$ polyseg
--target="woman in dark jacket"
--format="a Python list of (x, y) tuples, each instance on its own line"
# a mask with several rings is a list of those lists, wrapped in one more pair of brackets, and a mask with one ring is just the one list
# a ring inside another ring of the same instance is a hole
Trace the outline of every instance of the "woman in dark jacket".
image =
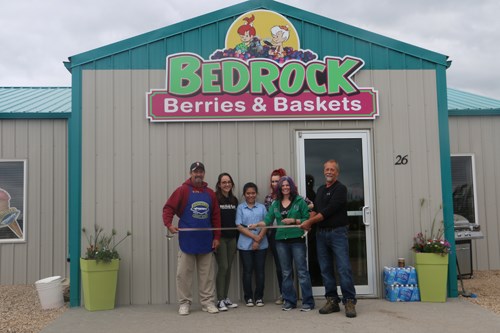
[[(216, 259), (218, 266), (218, 270), (216, 279), (217, 295), (218, 299), (217, 306), (220, 311), (226, 311), (230, 308), (235, 308), (239, 305), (232, 303), (228, 296), (228, 291), (230, 282), (232, 262), (236, 253), (237, 238), (239, 234), (238, 230), (222, 230), (221, 233), (220, 245), (216, 252)], [(221, 226), (224, 228), (236, 228), (235, 222), (236, 216), (236, 211), (238, 204), (238, 200), (234, 195), (232, 191), (235, 183), (229, 173), (221, 173), (218, 177), (216, 188), (216, 196), (219, 204), (221, 215)]]

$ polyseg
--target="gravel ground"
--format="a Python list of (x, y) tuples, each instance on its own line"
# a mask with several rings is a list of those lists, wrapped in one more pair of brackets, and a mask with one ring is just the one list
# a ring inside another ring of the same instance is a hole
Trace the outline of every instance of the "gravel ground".
[(0, 285), (0, 332), (5, 333), (36, 333), (58, 317), (67, 309), (66, 305), (58, 309), (43, 310), (38, 297), (38, 293), (34, 285)]
[[(33, 285), (0, 285), (0, 332), (5, 333), (37, 333), (55, 319), (67, 310), (67, 305), (58, 309), (42, 310), (36, 289)], [(478, 295), (476, 298), (465, 297), (465, 299), (500, 315), (500, 270), (493, 271), (475, 271), (473, 279), (463, 279), (465, 291)], [(463, 291), (459, 281), (459, 291)]]
[[(488, 309), (499, 315), (500, 315), (500, 270), (493, 270), (489, 271), (473, 271), (473, 279), (463, 279), (464, 287), (465, 291), (471, 293), (475, 294), (478, 298), (468, 297), (464, 297), (469, 301)], [(460, 280), (458, 286), (460, 291), (462, 291)]]

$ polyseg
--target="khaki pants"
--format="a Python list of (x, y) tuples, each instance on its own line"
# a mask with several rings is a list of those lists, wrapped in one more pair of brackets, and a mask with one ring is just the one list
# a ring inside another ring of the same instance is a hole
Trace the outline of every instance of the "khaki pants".
[(197, 271), (198, 285), (200, 302), (202, 306), (206, 306), (215, 302), (215, 286), (213, 253), (193, 255), (185, 253), (179, 250), (178, 254), (177, 277), (176, 275), (177, 287), (177, 295), (179, 304), (187, 303), (191, 304), (193, 300), (192, 295), (193, 276), (195, 267), (196, 265)]
[(217, 262), (216, 289), (217, 287), (217, 300), (223, 300), (228, 297), (228, 293), (231, 275), (231, 269), (232, 265), (237, 249), (237, 238), (229, 238), (221, 237), (220, 244), (215, 254), (215, 258)]

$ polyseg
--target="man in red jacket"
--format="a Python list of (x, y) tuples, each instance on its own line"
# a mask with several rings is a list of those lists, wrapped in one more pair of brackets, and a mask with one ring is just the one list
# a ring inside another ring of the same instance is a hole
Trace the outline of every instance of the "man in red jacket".
[[(178, 254), (177, 277), (176, 275), (178, 301), (180, 305), (179, 310), (179, 315), (189, 315), (192, 301), (192, 286), (194, 267), (197, 266), (199, 281), (198, 280), (200, 302), (203, 310), (209, 313), (219, 313), (215, 303), (215, 282), (213, 252), (219, 245), (221, 231), (217, 230), (182, 231), (183, 228), (198, 228), (202, 229), (213, 228), (220, 228), (221, 224), (220, 217), (220, 209), (214, 191), (208, 187), (206, 182), (204, 182), (205, 168), (202, 162), (194, 162), (190, 168), (190, 178), (174, 191), (165, 204), (163, 210), (163, 220), (170, 233), (174, 234), (180, 231), (179, 236), (179, 244), (180, 250)], [(174, 214), (179, 217), (178, 228), (172, 224)]]

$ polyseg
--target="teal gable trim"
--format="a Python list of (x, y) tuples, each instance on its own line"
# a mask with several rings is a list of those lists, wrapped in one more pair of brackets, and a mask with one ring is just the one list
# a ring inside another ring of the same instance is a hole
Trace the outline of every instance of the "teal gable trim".
[(448, 116), (500, 116), (500, 109), (468, 109), (466, 110), (449, 110), (448, 114), (450, 115)]
[[(260, 7), (260, 3), (269, 2), (265, 0), (259, 0), (257, 1), (248, 1), (238, 5), (233, 6), (184, 21), (140, 35), (99, 48), (76, 55), (69, 58), (70, 62), (69, 68), (73, 68), (92, 61), (105, 57), (111, 56), (127, 50), (133, 49), (154, 42), (191, 30), (195, 27), (199, 27), (208, 24), (217, 22), (225, 17), (233, 17), (245, 12), (255, 9), (256, 5)], [(153, 70), (158, 68), (149, 68)]]
[[(157, 56), (160, 55), (166, 55), (167, 53), (166, 40), (161, 40), (148, 45), (147, 48), (143, 47), (141, 51), (136, 54), (138, 59), (142, 53), (144, 58), (142, 58), (148, 62), (144, 63), (147, 65), (149, 63), (151, 67), (156, 68), (164, 69), (166, 67), (166, 63), (165, 56)], [(136, 65), (133, 61), (133, 66)]]
[(32, 113), (0, 113), (0, 119), (67, 119), (71, 117), (71, 113), (44, 113), (46, 114), (38, 113), (40, 114)]
[(70, 307), (80, 306), (80, 263), (79, 263), (81, 247), (81, 223), (82, 169), (82, 87), (81, 89), (82, 76), (81, 69), (72, 69), (72, 116), (69, 120), (68, 125), (68, 224), (69, 253), (70, 265)]
[[(314, 50), (321, 58), (327, 55), (343, 56), (348, 55), (359, 57), (365, 60), (365, 69), (397, 69), (422, 69), (422, 66), (429, 66), (434, 69), (436, 64), (448, 67), (447, 56), (415, 46), (308, 12), (277, 2), (269, 0), (252, 0), (242, 3), (134, 37), (96, 49), (70, 57), (70, 63), (66, 65), (68, 69), (84, 65), (90, 62), (99, 62), (95, 69), (165, 69), (165, 58), (167, 54), (185, 51), (198, 53), (205, 58), (215, 50), (223, 47), (226, 30), (236, 17), (251, 10), (264, 9), (275, 11), (289, 18), (296, 28), (302, 43), (302, 48)], [(132, 51), (138, 48), (146, 48), (149, 55), (146, 61), (131, 61)], [(381, 62), (374, 60), (386, 56), (389, 49), (389, 59)], [(333, 38), (326, 37), (324, 31), (331, 31)], [(116, 61), (101, 61), (106, 58), (117, 58)]]
[(439, 137), (441, 172), (442, 195), (444, 226), (444, 238), (450, 242), (452, 251), (449, 255), (448, 276), (448, 297), (458, 297), (457, 273), (454, 229), (452, 187), (450, 148), (449, 133), (446, 76), (446, 67), (439, 67), (436, 72), (436, 76), (438, 99), (438, 115)]

